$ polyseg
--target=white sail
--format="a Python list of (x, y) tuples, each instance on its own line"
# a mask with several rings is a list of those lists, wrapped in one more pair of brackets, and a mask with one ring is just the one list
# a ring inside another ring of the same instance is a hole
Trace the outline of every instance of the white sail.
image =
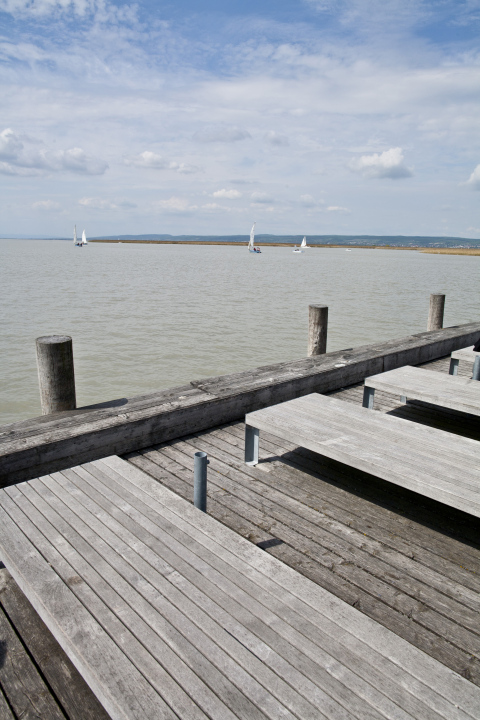
[(85, 230), (83, 230), (82, 235), (82, 245), (88, 244), (86, 238), (86, 234)]
[(77, 243), (77, 239), (76, 224), (74, 227), (74, 233), (73, 242), (75, 246)]
[(301, 246), (299, 246), (303, 248), (307, 246), (306, 243), (306, 236), (304, 236), (303, 241), (302, 239)]
[(252, 228), (250, 233), (249, 248), (253, 248), (254, 246), (254, 236), (255, 238), (254, 232), (256, 221), (253, 224)]

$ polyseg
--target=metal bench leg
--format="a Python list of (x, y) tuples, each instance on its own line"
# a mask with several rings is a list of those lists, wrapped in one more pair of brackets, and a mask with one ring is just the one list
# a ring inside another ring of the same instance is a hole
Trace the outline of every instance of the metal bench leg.
[(450, 362), (449, 373), (451, 375), (456, 375), (458, 374), (458, 370), (459, 360), (457, 359), (451, 358)]
[(375, 389), (370, 387), (364, 386), (363, 403), (363, 407), (370, 409), (373, 409), (374, 405), (374, 399)]
[(259, 446), (259, 430), (251, 426), (247, 425), (245, 427), (245, 462), (247, 465), (254, 466), (258, 464)]
[(480, 381), (480, 356), (477, 356), (474, 361), (472, 379), (475, 380)]
[(400, 402), (406, 404), (407, 400), (407, 397), (402, 395), (401, 397), (400, 395)]

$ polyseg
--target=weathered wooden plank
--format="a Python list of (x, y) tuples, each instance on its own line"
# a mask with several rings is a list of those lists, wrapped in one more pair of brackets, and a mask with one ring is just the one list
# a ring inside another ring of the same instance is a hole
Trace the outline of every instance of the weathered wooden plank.
[[(332, 490), (330, 485), (323, 483), (321, 489), (312, 476), (301, 472), (299, 468), (291, 468), (281, 461), (271, 460), (275, 467), (274, 478), (270, 477), (271, 473), (262, 473), (261, 482), (267, 486), (280, 490), (286, 495), (301, 497), (304, 504), (307, 496), (310, 507), (317, 507), (322, 514), (355, 529), (363, 535), (375, 539), (384, 547), (388, 547), (408, 558), (416, 558), (411, 567), (419, 572), (424, 580), (429, 577), (423, 574), (423, 566), (438, 571), (442, 577), (452, 581), (446, 587), (442, 579), (440, 587), (474, 610), (480, 610), (480, 579), (476, 573), (480, 572), (480, 557), (478, 552), (469, 552), (469, 547), (441, 534), (432, 531), (418, 524), (414, 527), (410, 523), (403, 534), (404, 518), (370, 503), (368, 509), (368, 521), (365, 517), (366, 507), (360, 506), (358, 497)], [(221, 443), (223, 448), (228, 443), (233, 463), (240, 463), (243, 456), (244, 435), (240, 425), (208, 433), (209, 442), (215, 444)], [(263, 433), (262, 438), (263, 453), (259, 456), (265, 458), (291, 451), (274, 444), (272, 435), (270, 440)], [(469, 561), (478, 564), (469, 567)], [(331, 472), (327, 477), (335, 477)]]
[(459, 346), (474, 342), (480, 331), (479, 322), (411, 336), (383, 343), (307, 358), (291, 363), (282, 363), (218, 378), (192, 382), (188, 388), (177, 388), (137, 399), (113, 402), (110, 407), (73, 411), (74, 415), (57, 416), (47, 423), (43, 420), (6, 427), (0, 444), (0, 482), (3, 486), (114, 453), (124, 453), (243, 417), (245, 413), (312, 392), (327, 392), (362, 380), (367, 376), (407, 364), (418, 364), (450, 353)]
[[(468, 468), (450, 469), (444, 461), (436, 463), (434, 453), (414, 451), (404, 444), (408, 432), (413, 442), (419, 427), (399, 418), (384, 415), (375, 417), (374, 413), (363, 408), (357, 408), (337, 400), (317, 395), (299, 399), (247, 415), (246, 423), (286, 438), (307, 448), (435, 499), (480, 517), (480, 488), (475, 482), (475, 471)], [(402, 444), (393, 443), (375, 427), (378, 438), (376, 442), (373, 432), (353, 432), (350, 427), (354, 422), (368, 431), (370, 421), (376, 424), (380, 416), (386, 428), (401, 429)], [(449, 434), (430, 428), (430, 436), (435, 438), (438, 448), (448, 446)], [(462, 441), (467, 454), (480, 453), (474, 442), (466, 438), (454, 437), (455, 447)], [(341, 419), (336, 418), (337, 409)]]
[(369, 387), (382, 390), (389, 393), (405, 396), (409, 399), (421, 400), (432, 404), (470, 414), (480, 416), (480, 382), (461, 377), (430, 371), (423, 368), (417, 368), (406, 366), (382, 374), (369, 377), (365, 379), (365, 387)]
[[(192, 670), (205, 679), (215, 692), (238, 717), (251, 718), (264, 717), (251, 701), (264, 706), (265, 713), (274, 717), (290, 717), (283, 707), (275, 703), (270, 696), (279, 684), (278, 680), (230, 637), (226, 637), (224, 628), (216, 626), (215, 621), (200, 613), (196, 607), (193, 611), (193, 617), (199, 628), (186, 616), (192, 604), (187, 596), (177, 593), (173, 599), (169, 596), (169, 583), (164, 576), (176, 570), (162, 561), (159, 573), (152, 570), (151, 562), (159, 563), (159, 556), (147, 552), (148, 561), (144, 559), (141, 542), (129, 533), (136, 529), (135, 521), (121, 526), (117, 536), (106, 530), (103, 524), (96, 521), (90, 510), (73, 500), (68, 488), (66, 494), (53, 478), (44, 478), (42, 482), (55, 491), (55, 495), (45, 492), (45, 488), (36, 487), (51, 508), (55, 507), (66, 518), (77, 533), (75, 544), (92, 566), (100, 569), (102, 575), (121, 597), (112, 606), (134, 632), (138, 633), (139, 619), (125, 606), (125, 602), (150, 626), (150, 636), (154, 633), (161, 634), (171, 645), (173, 651), (190, 664)], [(199, 679), (187, 675), (175, 668), (175, 656), (165, 657), (165, 649), (157, 657), (174, 677), (180, 680), (189, 693), (199, 701)], [(301, 706), (305, 717), (314, 717), (316, 709), (296, 700), (295, 707)], [(213, 632), (217, 644), (208, 641), (205, 632), (209, 624), (218, 630)], [(255, 679), (243, 671), (238, 663), (239, 655), (245, 654), (244, 664)], [(227, 684), (222, 676), (229, 677), (242, 686), (242, 693), (233, 684)], [(287, 692), (287, 704), (296, 693), (284, 684), (282, 690)], [(146, 632), (141, 641), (148, 647), (152, 648), (152, 639)], [(85, 568), (77, 558), (75, 569), (84, 576)], [(179, 712), (184, 717), (192, 717), (192, 711), (185, 708)], [(224, 706), (220, 714), (215, 713), (215, 717), (223, 718), (229, 716)], [(43, 512), (54, 519), (51, 509), (42, 504)], [(218, 642), (230, 648), (230, 655), (219, 649)], [(118, 508), (110, 506), (107, 511), (116, 512)], [(71, 511), (61, 499), (70, 505), (75, 512)], [(94, 587), (99, 587), (98, 581), (92, 580)], [(258, 683), (262, 679), (266, 692)], [(55, 517), (55, 526), (59, 524), (59, 517)], [(129, 565), (124, 561), (123, 557), (129, 557)], [(103, 519), (106, 513), (100, 513)]]
[[(168, 495), (168, 505), (164, 504), (164, 514), (174, 513), (177, 524), (187, 523), (199, 542), (206, 547), (215, 546), (215, 552), (224, 558), (228, 558), (228, 565), (235, 567), (239, 561), (246, 562), (248, 567), (244, 567), (245, 577), (256, 578), (264, 586), (269, 583), (273, 595), (277, 596), (281, 588), (295, 597), (295, 609), (311, 619), (313, 609), (324, 618), (336, 616), (343, 619), (343, 632), (349, 619), (354, 622), (348, 625), (348, 632), (352, 637), (361, 638), (365, 644), (391, 660), (395, 658), (397, 666), (409, 670), (413, 678), (420, 675), (424, 682), (428, 680), (431, 688), (437, 687), (443, 667), (423, 654), (419, 653), (419, 665), (407, 661), (406, 653), (413, 650), (408, 644), (404, 643), (387, 631), (342, 603), (337, 607), (338, 602), (320, 588), (309, 584), (306, 579), (293, 573), (289, 569), (266, 554), (258, 555), (258, 549), (242, 539), (232, 536), (230, 532), (203, 513), (193, 514), (196, 510), (178, 498), (174, 497), (164, 488), (158, 488), (153, 481), (134, 468), (137, 474), (133, 476), (129, 474), (130, 480), (147, 492), (153, 502)], [(453, 696), (460, 698), (464, 680), (451, 672), (452, 688), (438, 687), (441, 696), (450, 701)], [(466, 682), (469, 708), (478, 708), (478, 689)], [(127, 471), (117, 458), (109, 458), (101, 464), (107, 463), (120, 473)], [(384, 644), (383, 640), (388, 638), (388, 643)], [(397, 641), (401, 646), (395, 648)], [(288, 602), (291, 595), (286, 595)]]
[(475, 360), (476, 356), (480, 355), (480, 353), (473, 351), (474, 346), (473, 345), (462, 349), (456, 350), (451, 353), (451, 358), (467, 362), (472, 364)]
[(0, 684), (7, 696), (10, 706), (18, 717), (27, 720), (38, 720), (38, 718), (48, 718), (52, 720), (64, 720), (64, 715), (49, 690), (34, 664), (22, 645), (15, 632), (4, 613), (0, 611), (0, 635), (2, 646), (2, 655), (0, 665)]
[[(112, 719), (141, 720), (150, 717), (173, 719), (174, 715), (132, 664), (127, 661), (123, 653), (114, 641), (99, 632), (99, 627), (85, 607), (72, 592), (66, 580), (70, 579), (70, 584), (78, 590), (84, 583), (77, 583), (75, 573), (68, 575), (63, 581), (35, 548), (43, 543), (41, 535), (7, 495), (3, 494), (0, 510), (0, 543), (2, 559), (18, 584), (106, 709)], [(33, 543), (20, 531), (18, 521), (24, 530), (28, 531)], [(56, 552), (52, 548), (52, 558)], [(123, 702), (119, 705), (120, 696)]]
[(109, 717), (81, 676), (57, 643), (47, 628), (19, 588), (8, 571), (4, 567), (0, 572), (0, 601), (17, 633), (25, 645), (60, 704), (69, 720), (109, 720)]
[(0, 687), (0, 720), (16, 720), (16, 719)]

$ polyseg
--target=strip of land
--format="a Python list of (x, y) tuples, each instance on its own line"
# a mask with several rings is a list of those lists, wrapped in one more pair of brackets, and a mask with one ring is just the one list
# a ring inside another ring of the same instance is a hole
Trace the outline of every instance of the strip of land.
[(437, 254), (460, 255), (471, 255), (480, 256), (480, 248), (425, 248), (420, 251), (424, 253)]

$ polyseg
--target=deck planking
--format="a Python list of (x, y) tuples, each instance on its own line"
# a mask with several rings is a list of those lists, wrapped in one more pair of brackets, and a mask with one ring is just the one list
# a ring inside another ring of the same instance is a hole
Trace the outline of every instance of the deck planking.
[[(193, 452), (203, 450), (209, 454), (208, 513), (284, 562), (474, 683), (480, 686), (480, 567), (479, 520), (404, 489), (392, 486), (369, 476), (263, 433), (260, 440), (261, 461), (256, 468), (244, 467), (244, 431), (242, 423), (233, 423), (214, 430), (196, 434), (128, 455), (128, 460), (189, 501), (192, 496)], [(375, 409), (480, 440), (479, 420), (453, 411), (443, 411), (416, 403), (399, 404), (398, 397), (377, 391), (375, 398)], [(364, 386), (359, 385), (332, 392), (335, 397), (361, 405)], [(448, 373), (449, 357), (428, 364), (428, 368)], [(458, 375), (468, 377), (469, 369), (460, 364)]]
[(172, 718), (223, 720), (230, 718), (284, 720), (349, 720), (408, 720), (473, 720), (480, 705), (480, 690), (274, 558), (270, 557), (133, 466), (115, 456), (0, 491), (0, 539), (5, 560), (21, 585), (114, 719)]

